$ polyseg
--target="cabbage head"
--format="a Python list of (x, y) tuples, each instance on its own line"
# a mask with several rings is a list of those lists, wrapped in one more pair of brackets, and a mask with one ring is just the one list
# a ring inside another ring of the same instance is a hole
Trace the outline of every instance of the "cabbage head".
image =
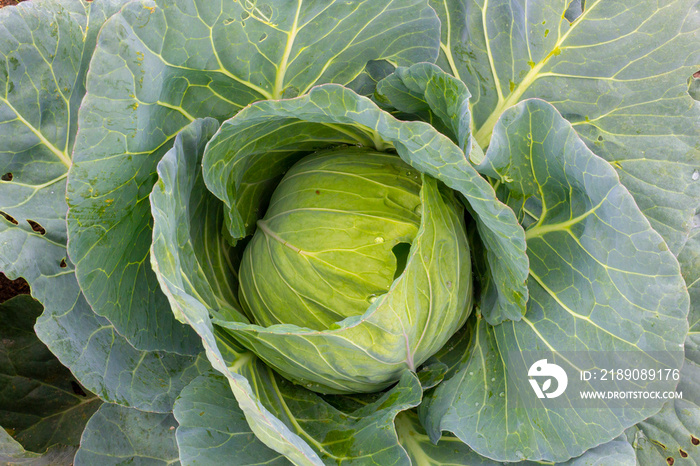
[[(321, 151), (303, 158), (289, 170), (276, 188), (263, 218), (257, 221), (255, 233), (245, 249), (241, 263), (239, 297), (242, 307), (252, 322), (264, 327), (287, 324), (303, 327), (306, 332), (347, 336), (349, 345), (339, 338), (329, 345), (325, 356), (328, 378), (304, 374), (298, 377), (295, 365), (317, 365), (311, 356), (301, 353), (290, 353), (290, 361), (269, 360), (284, 377), (329, 393), (374, 391), (398, 380), (403, 370), (413, 370), (439, 349), (464, 323), (471, 309), (471, 266), (464, 222), (464, 211), (450, 190), (413, 169), (394, 154), (349, 147)], [(419, 283), (429, 283), (426, 293), (416, 293)], [(246, 334), (232, 329), (234, 336)], [(344, 357), (332, 357), (336, 352)]]

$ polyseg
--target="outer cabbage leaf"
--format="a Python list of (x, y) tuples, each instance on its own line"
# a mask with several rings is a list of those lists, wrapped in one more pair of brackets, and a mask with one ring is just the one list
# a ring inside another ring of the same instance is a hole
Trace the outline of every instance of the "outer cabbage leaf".
[[(700, 107), (688, 94), (688, 78), (695, 72), (700, 61), (700, 11), (695, 0), (645, 0), (633, 2), (598, 0), (577, 1), (563, 0), (430, 0), (442, 20), (441, 54), (437, 64), (464, 81), (472, 94), (472, 114), (477, 142), (484, 148), (488, 146), (493, 128), (503, 112), (522, 99), (537, 97), (551, 102), (567, 119), (592, 151), (611, 163), (643, 212), (676, 255), (687, 239), (692, 218), (700, 200), (700, 185), (691, 175), (697, 169)], [(580, 14), (576, 9), (585, 6)]]
[(378, 103), (388, 105), (407, 115), (429, 123), (440, 132), (450, 137), (466, 155), (470, 153), (473, 142), (471, 135), (471, 112), (469, 108), (470, 93), (463, 82), (443, 71), (435, 65), (427, 63), (420, 63), (409, 67), (399, 67), (390, 75), (378, 82), (374, 97)]
[[(554, 407), (524, 403), (519, 395), (505, 396), (507, 374), (523, 373), (523, 359), (510, 359), (508, 355), (544, 347), (555, 353), (565, 351), (668, 352), (669, 364), (682, 364), (680, 350), (687, 331), (688, 297), (677, 262), (658, 233), (652, 229), (608, 163), (593, 154), (578, 137), (568, 122), (550, 105), (540, 100), (528, 100), (508, 109), (494, 130), (493, 139), (479, 170), (504, 181), (509, 195), (508, 202), (519, 214), (528, 200), (539, 207), (526, 231), (530, 268), (528, 312), (520, 322), (507, 322), (492, 328), (477, 318), (469, 344), (462, 346), (463, 359), (452, 377), (441, 384), (421, 406), (423, 421), (432, 439), (439, 439), (441, 429), (449, 430), (481, 454), (501, 461), (530, 460), (563, 461), (620, 435), (623, 430), (657, 412), (661, 405), (627, 406), (623, 411), (604, 407)], [(570, 400), (566, 393), (559, 398)]]
[(264, 3), (230, 0), (160, 1), (138, 0), (128, 4), (105, 24), (92, 61), (87, 81), (88, 92), (82, 104), (75, 153), (68, 185), (70, 254), (76, 264), (81, 288), (96, 313), (108, 317), (135, 347), (195, 354), (197, 335), (175, 320), (148, 262), (152, 223), (148, 202), (144, 202), (156, 179), (156, 166), (178, 132), (197, 117), (213, 117), (223, 121), (253, 101), (303, 93), (316, 83), (329, 82), (348, 84), (362, 75), (369, 60), (389, 61), (397, 65), (436, 59), (439, 22), (425, 0), (338, 1), (324, 2), (270, 0)]
[[(71, 262), (66, 254), (66, 217), (65, 186), (77, 125), (77, 111), (85, 91), (83, 83), (101, 24), (124, 3), (117, 0), (99, 0), (89, 3), (73, 0), (61, 1), (46, 0), (0, 9), (0, 171), (0, 210), (6, 214), (0, 221), (0, 269), (11, 278), (23, 277), (30, 283), (33, 296), (45, 305), (45, 310), (34, 327), (39, 337), (86, 388), (107, 400), (158, 411), (170, 410), (175, 397), (182, 387), (198, 374), (196, 358), (135, 350), (114, 328), (110, 322), (94, 314), (79, 289)], [(153, 380), (162, 382), (154, 386)]]
[(677, 257), (690, 295), (690, 310), (688, 318), (690, 328), (685, 345), (685, 364), (681, 371), (681, 377), (677, 390), (683, 394), (683, 398), (666, 403), (660, 412), (629, 429), (626, 433), (636, 452), (637, 462), (640, 466), (649, 466), (666, 463), (675, 465), (700, 464), (700, 214), (696, 214), (690, 238)]
[[(152, 267), (177, 317), (191, 326), (201, 338), (213, 368), (226, 376), (232, 391), (253, 432), (267, 446), (299, 464), (322, 464), (317, 454), (262, 404), (248, 380), (236, 372), (255, 356), (240, 349), (232, 339), (211, 325), (211, 315), (225, 316), (230, 319), (244, 319), (243, 315), (236, 311), (235, 302), (228, 302), (229, 307), (219, 308), (219, 303), (226, 302), (224, 290), (231, 284), (227, 273), (205, 275), (202, 271), (232, 260), (228, 244), (220, 238), (216, 243), (201, 241), (196, 243), (191, 240), (199, 231), (222, 232), (222, 204), (212, 197), (201, 197), (206, 190), (201, 174), (201, 159), (205, 145), (219, 126), (215, 119), (202, 119), (194, 122), (179, 133), (172, 148), (158, 166), (159, 180), (150, 196), (154, 225), (151, 257)], [(211, 302), (206, 299), (222, 297)], [(230, 263), (226, 268), (236, 269)]]
[(0, 304), (0, 424), (28, 451), (42, 453), (54, 445), (77, 446), (83, 429), (88, 419), (102, 403), (95, 395), (85, 392), (72, 375), (37, 337), (33, 330), (34, 322), (42, 311), (42, 306), (29, 296), (21, 295)]
[[(471, 96), (464, 83), (441, 70), (434, 65), (424, 63), (405, 68), (398, 68), (395, 73), (379, 82), (376, 93), (377, 99), (405, 113), (412, 114), (449, 136), (474, 163), (474, 156), (480, 162), (483, 157), (481, 150), (473, 140), (471, 133), (471, 114), (468, 101)], [(524, 239), (519, 236), (510, 237), (510, 243), (508, 247), (493, 238), (482, 222), (476, 220), (480, 236), (479, 244), (485, 244), (486, 265), (480, 275), (480, 307), (482, 314), (489, 323), (495, 325), (506, 319), (518, 321), (524, 313), (528, 295), (526, 284), (528, 265)]]
[[(396, 388), (354, 408), (341, 410), (332, 406), (319, 396), (300, 387), (295, 387), (282, 379), (262, 364), (251, 360), (251, 364), (243, 372), (261, 389), (260, 393), (267, 405), (275, 407), (279, 417), (295, 427), (302, 436), (319, 451), (327, 464), (345, 463), (350, 464), (409, 464), (405, 451), (399, 444), (393, 427), (394, 417), (398, 411), (418, 404), (422, 391), (416, 377), (407, 373)], [(177, 433), (181, 461), (185, 464), (225, 462), (234, 455), (239, 465), (268, 464), (289, 464), (288, 460), (263, 446), (251, 432), (225, 378), (218, 376), (197, 378), (183, 393), (175, 408), (175, 415), (180, 424)]]
[(409, 464), (408, 456), (400, 444), (394, 425), (396, 414), (419, 405), (423, 392), (420, 376), (432, 376), (431, 372), (416, 374), (406, 370), (398, 383), (386, 391), (370, 395), (362, 407), (338, 409), (318, 395), (298, 385), (293, 384), (282, 378), (261, 361), (252, 359), (238, 370), (255, 386), (263, 388), (259, 392), (260, 400), (273, 411), (275, 415), (316, 451), (325, 464), (333, 465), (339, 462), (354, 465), (376, 464), (380, 465)]
[(103, 404), (89, 421), (83, 434), (80, 447), (75, 456), (75, 465), (124, 465), (122, 464), (157, 466), (179, 465), (178, 452), (175, 435), (177, 424), (172, 414), (151, 413), (112, 404)]
[(626, 434), (635, 451), (638, 466), (651, 466), (659, 464), (690, 465), (700, 464), (700, 358), (687, 349), (687, 358), (681, 372), (681, 378), (676, 391), (683, 393), (683, 398), (666, 403), (660, 412), (627, 430)]
[(179, 424), (176, 433), (180, 461), (185, 466), (197, 464), (226, 464), (236, 457), (236, 464), (240, 466), (265, 465), (278, 466), (291, 464), (285, 457), (267, 447), (255, 437), (246, 420), (244, 413), (239, 407), (226, 378), (219, 375), (208, 374), (196, 378), (183, 390), (174, 407), (174, 415)]
[[(479, 455), (460, 440), (453, 436), (443, 436), (437, 444), (433, 444), (420, 423), (418, 416), (412, 412), (408, 411), (400, 414), (396, 421), (397, 429), (402, 445), (406, 450), (414, 465), (431, 466), (453, 465), (458, 466), (502, 466), (503, 463)], [(580, 456), (556, 465), (562, 466), (601, 466), (613, 464), (619, 466), (636, 466), (634, 451), (624, 437), (619, 437), (614, 440), (590, 449)], [(510, 464), (514, 466), (534, 466), (544, 464), (540, 462), (524, 461)]]

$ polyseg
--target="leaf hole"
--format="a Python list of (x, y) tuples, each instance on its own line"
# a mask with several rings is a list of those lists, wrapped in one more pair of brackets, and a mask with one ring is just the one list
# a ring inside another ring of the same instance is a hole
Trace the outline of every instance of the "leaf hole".
[(66, 258), (62, 259), (59, 265), (62, 268), (66, 268), (67, 266), (67, 264), (65, 259)]
[(258, 40), (259, 42), (263, 42), (267, 37), (267, 34), (265, 33), (263, 33)]
[(603, 141), (603, 137), (602, 136), (598, 136), (597, 140), (599, 141)]
[(674, 458), (670, 457), (668, 457), (667, 456), (666, 461), (669, 466), (673, 466), (675, 462)]
[(683, 450), (684, 449), (679, 449), (679, 453), (681, 457), (686, 458), (688, 457), (688, 453)]
[(273, 11), (272, 7), (268, 4), (266, 4), (259, 6), (259, 10), (261, 15), (267, 19), (269, 21), (271, 21), (272, 17)]
[(245, 12), (242, 12), (240, 16), (243, 21), (247, 20), (250, 16), (250, 14), (249, 13), (244, 11)]
[(71, 381), (71, 387), (73, 391), (75, 394), (86, 398), (87, 394), (77, 382), (73, 381)]
[(31, 227), (33, 231), (37, 232), (42, 235), (45, 235), (46, 231), (40, 224), (32, 220), (27, 220), (28, 223)]
[(691, 443), (696, 446), (700, 445), (700, 439), (692, 435), (691, 436)]
[(0, 215), (2, 215), (6, 220), (15, 225), (18, 225), (18, 222), (13, 217), (8, 214), (7, 214), (4, 212), (0, 211)]
[(10, 172), (8, 172), (1, 176), (0, 179), (3, 181), (12, 181), (13, 179), (13, 174)]
[(397, 244), (392, 248), (392, 252), (396, 258), (396, 270), (393, 279), (397, 279), (403, 272), (405, 269), (411, 245), (410, 243), (401, 242)]

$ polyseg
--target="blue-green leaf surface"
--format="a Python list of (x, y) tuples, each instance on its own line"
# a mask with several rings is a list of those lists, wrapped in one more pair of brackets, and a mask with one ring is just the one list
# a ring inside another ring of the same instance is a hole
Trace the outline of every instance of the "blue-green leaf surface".
[[(576, 1), (573, 9), (567, 13), (571, 0), (430, 0), (442, 21), (441, 53), (437, 64), (463, 81), (473, 96), (471, 101), (476, 141), (485, 149), (489, 144), (494, 126), (505, 110), (523, 99), (535, 97), (549, 101), (567, 118), (591, 150), (611, 163), (643, 212), (676, 255), (687, 239), (692, 217), (700, 201), (700, 183), (692, 175), (698, 169), (700, 128), (700, 105), (688, 95), (688, 80), (700, 64), (700, 11), (696, 0), (644, 0), (631, 2), (602, 0)], [(580, 15), (574, 8), (585, 5)]]
[[(402, 445), (408, 453), (413, 465), (428, 466), (441, 466), (445, 465), (464, 466), (503, 466), (504, 463), (481, 456), (471, 449), (459, 439), (453, 436), (443, 436), (437, 444), (432, 443), (421, 424), (417, 415), (413, 412), (408, 411), (398, 415), (396, 421), (397, 430)], [(636, 466), (634, 451), (624, 437), (619, 437), (614, 440), (590, 449), (580, 456), (556, 465), (562, 466), (603, 466), (607, 465), (626, 466)], [(534, 466), (544, 464), (541, 462), (524, 461), (515, 463), (505, 463), (515, 466)]]
[(373, 394), (372, 399), (357, 409), (338, 410), (318, 395), (301, 386), (288, 382), (259, 360), (250, 360), (247, 364), (239, 366), (239, 370), (258, 390), (259, 399), (293, 431), (316, 451), (325, 464), (371, 465), (409, 465), (408, 456), (400, 444), (394, 424), (397, 414), (419, 405), (423, 393), (419, 377), (413, 372), (405, 371), (397, 384), (384, 392)]
[(227, 379), (221, 375), (208, 374), (196, 378), (183, 390), (174, 407), (174, 415), (179, 424), (176, 433), (180, 461), (184, 466), (200, 464), (225, 464), (235, 458), (238, 466), (268, 465), (279, 466), (291, 464), (285, 457), (267, 447), (258, 439), (250, 428), (243, 412), (239, 407)]
[(687, 349), (685, 364), (681, 370), (680, 381), (676, 391), (682, 393), (683, 398), (668, 402), (664, 406), (660, 412), (627, 430), (626, 434), (629, 441), (634, 448), (638, 466), (651, 466), (659, 464), (673, 464), (677, 466), (696, 465), (700, 463), (700, 361), (697, 351), (693, 354), (692, 350)]
[(477, 318), (459, 370), (436, 389), (420, 409), (429, 434), (436, 440), (441, 430), (449, 430), (481, 454), (501, 461), (530, 460), (563, 461), (620, 435), (624, 429), (657, 412), (661, 404), (620, 409), (575, 407), (568, 414), (560, 409), (526, 404), (516, 396), (506, 397), (506, 372), (515, 373), (519, 368), (509, 364), (525, 364), (523, 359), (509, 359), (507, 355), (540, 348), (552, 351), (630, 351), (637, 352), (668, 351), (670, 356), (679, 355), (687, 330), (688, 295), (677, 262), (658, 233), (654, 232), (609, 164), (592, 153), (554, 107), (541, 100), (526, 100), (507, 111), (497, 125), (480, 171), (503, 180), (508, 191), (508, 204), (521, 216), (527, 208), (532, 217), (526, 230), (530, 263), (528, 311), (520, 322), (506, 322), (493, 328)]
[[(23, 277), (31, 284), (32, 294), (46, 307), (35, 326), (39, 337), (86, 388), (106, 400), (158, 411), (170, 410), (175, 397), (182, 387), (198, 374), (197, 358), (135, 350), (114, 328), (109, 321), (93, 313), (81, 292), (75, 277), (73, 264), (66, 254), (66, 217), (65, 186), (77, 124), (77, 113), (84, 90), (83, 82), (101, 24), (124, 3), (118, 0), (96, 0), (90, 4), (76, 0), (59, 1), (46, 0), (0, 9), (0, 173), (0, 210), (6, 214), (0, 221), (0, 269), (11, 278)], [(35, 232), (28, 220), (40, 224)]]
[(634, 447), (637, 457), (637, 463), (641, 466), (651, 466), (657, 464), (669, 463), (669, 457), (676, 466), (700, 464), (700, 214), (696, 214), (690, 237), (678, 256), (679, 263), (690, 294), (689, 331), (685, 344), (685, 363), (681, 371), (681, 377), (677, 390), (683, 394), (683, 398), (667, 402), (659, 413), (634, 426), (627, 431), (627, 437)]
[[(404, 113), (413, 114), (450, 137), (462, 150), (469, 157), (474, 149), (479, 150), (473, 141), (471, 130), (471, 113), (469, 107), (470, 94), (464, 83), (441, 70), (434, 65), (424, 63), (405, 68), (398, 68), (395, 73), (380, 81), (375, 95), (380, 102), (387, 103)], [(518, 321), (524, 312), (528, 296), (526, 282), (528, 271), (527, 258), (524, 254), (525, 244), (518, 236), (510, 237), (511, 242), (516, 248), (507, 249), (501, 246), (485, 228), (482, 222), (477, 219), (477, 227), (480, 233), (479, 245), (486, 244), (484, 250), (488, 267), (484, 267), (480, 279), (480, 306), (482, 313), (488, 322), (495, 325), (506, 319)]]
[(364, 73), (366, 64), (373, 60), (388, 61), (396, 65), (435, 60), (439, 40), (437, 18), (425, 0), (335, 1), (327, 2), (272, 0), (263, 3), (231, 0), (161, 1), (132, 1), (104, 25), (88, 74), (86, 95), (79, 116), (80, 127), (68, 186), (70, 254), (76, 264), (81, 287), (96, 313), (109, 318), (135, 347), (193, 354), (199, 351), (196, 334), (175, 320), (148, 262), (152, 223), (147, 198), (156, 179), (156, 165), (181, 129), (199, 116), (224, 120), (255, 100), (294, 96), (307, 91), (316, 83), (333, 82), (347, 85)]
[(471, 113), (469, 107), (469, 99), (471, 95), (464, 83), (434, 65), (427, 63), (421, 63), (408, 67), (398, 67), (394, 73), (385, 78), (378, 83), (375, 96), (380, 103), (388, 104), (403, 113), (414, 114), (430, 124), (444, 134), (450, 137), (466, 155), (470, 153), (472, 144), (471, 129)]
[(103, 404), (88, 422), (82, 437), (80, 447), (75, 455), (75, 466), (110, 465), (161, 466), (180, 465), (175, 435), (177, 423), (172, 414), (152, 413), (112, 404)]

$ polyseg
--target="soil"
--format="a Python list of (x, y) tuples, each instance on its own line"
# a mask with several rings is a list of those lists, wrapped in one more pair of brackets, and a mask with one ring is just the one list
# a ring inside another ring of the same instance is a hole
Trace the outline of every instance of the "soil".
[(13, 297), (20, 294), (30, 294), (30, 288), (28, 284), (24, 279), (20, 278), (16, 280), (12, 281), (7, 278), (4, 274), (0, 273), (0, 303), (4, 302)]
[(25, 0), (0, 0), (0, 8), (4, 7), (5, 6), (15, 5), (20, 2)]

